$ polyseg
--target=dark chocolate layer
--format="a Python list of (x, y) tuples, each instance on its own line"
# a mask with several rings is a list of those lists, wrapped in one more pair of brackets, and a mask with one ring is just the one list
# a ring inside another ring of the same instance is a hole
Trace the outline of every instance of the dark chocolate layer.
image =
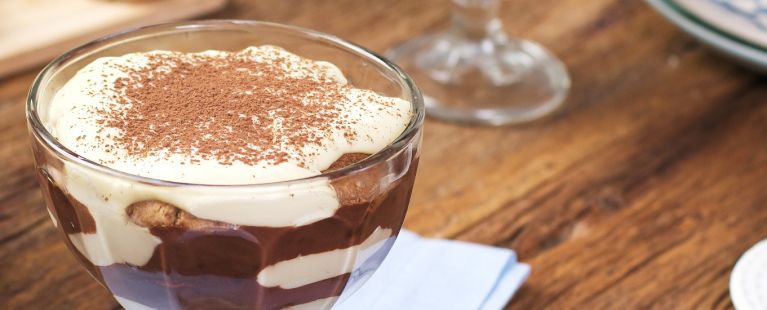
[(123, 264), (116, 264), (100, 268), (105, 284), (115, 295), (132, 300), (157, 309), (280, 309), (288, 306), (301, 304), (340, 294), (349, 278), (348, 274), (316, 282), (293, 289), (284, 289), (277, 287), (270, 288), (259, 285), (254, 278), (241, 278), (210, 275), (184, 276), (159, 272), (148, 272), (141, 269)]
[(57, 217), (58, 224), (66, 234), (79, 233), (91, 234), (96, 232), (96, 228), (95, 221), (85, 205), (67, 195), (46, 176), (40, 178), (46, 181), (41, 183), (43, 186), (43, 191), (48, 201), (53, 204), (54, 210)]

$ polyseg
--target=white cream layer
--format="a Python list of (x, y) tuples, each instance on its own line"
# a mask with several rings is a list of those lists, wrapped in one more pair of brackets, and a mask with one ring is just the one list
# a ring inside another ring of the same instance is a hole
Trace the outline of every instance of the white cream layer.
[[(348, 124), (357, 135), (351, 140), (338, 131), (323, 139), (322, 147), (308, 147), (298, 154), (316, 154), (303, 157), (306, 167), (294, 162), (273, 165), (265, 162), (249, 165), (238, 162), (228, 165), (186, 154), (171, 154), (167, 157), (136, 158), (104, 150), (105, 142), (120, 134), (113, 128), (104, 128), (98, 121), (97, 109), (108, 109), (115, 100), (111, 95), (116, 93), (112, 81), (128, 75), (119, 66), (139, 66), (146, 63), (147, 53), (136, 53), (117, 57), (99, 58), (81, 70), (57, 92), (47, 112), (42, 115), (46, 127), (64, 146), (88, 159), (131, 174), (176, 182), (212, 184), (257, 184), (296, 179), (317, 175), (344, 153), (377, 153), (401, 134), (411, 117), (410, 103), (400, 99), (380, 96), (370, 91), (352, 88), (341, 104), (343, 113), (358, 121)], [(174, 205), (200, 218), (241, 225), (279, 227), (304, 225), (332, 216), (340, 205), (335, 192), (326, 178), (300, 184), (251, 187), (154, 186), (104, 174), (75, 164), (65, 163), (64, 170), (52, 173), (56, 182), (88, 208), (96, 223), (96, 234), (73, 234), (69, 237), (81, 253), (97, 266), (104, 266), (116, 263), (128, 263), (139, 267), (147, 263), (160, 240), (150, 234), (147, 229), (133, 224), (128, 219), (124, 209), (130, 204), (144, 200), (160, 200)], [(330, 63), (307, 60), (275, 46), (250, 47), (240, 53), (254, 61), (269, 61), (270, 53), (289, 60), (289, 65), (316, 70), (332, 75), (341, 83), (347, 83), (340, 70)], [(205, 51), (207, 55), (226, 54), (221, 51)], [(305, 69), (295, 74), (307, 74)], [(160, 50), (148, 53), (167, 53)], [(279, 284), (283, 280), (271, 280)], [(111, 77), (105, 82), (103, 76)]]
[(343, 275), (351, 272), (381, 248), (387, 239), (393, 235), (391, 229), (378, 227), (369, 237), (360, 244), (346, 248), (302, 256), (280, 262), (263, 269), (259, 273), (257, 279), (260, 284), (267, 287), (280, 287), (284, 289), (292, 289), (323, 280)]

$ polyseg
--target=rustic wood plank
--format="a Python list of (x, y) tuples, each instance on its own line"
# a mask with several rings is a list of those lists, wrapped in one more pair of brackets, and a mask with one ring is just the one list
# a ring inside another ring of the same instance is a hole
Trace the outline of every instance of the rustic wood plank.
[[(609, 223), (602, 221), (594, 222), (587, 218), (578, 220), (581, 232), (575, 233), (559, 246), (532, 258), (533, 266), (547, 274), (562, 272), (572, 273), (568, 280), (533, 276), (529, 285), (546, 292), (547, 305), (555, 308), (576, 304), (589, 308), (621, 307), (636, 308), (650, 307), (663, 308), (711, 308), (725, 303), (719, 299), (726, 296), (729, 272), (735, 260), (747, 247), (767, 235), (767, 229), (762, 224), (767, 218), (764, 211), (767, 193), (757, 187), (748, 185), (763, 182), (765, 175), (761, 169), (767, 161), (767, 147), (743, 148), (743, 143), (763, 136), (767, 130), (764, 121), (767, 116), (767, 106), (762, 103), (763, 90), (743, 100), (759, 107), (723, 118), (711, 127), (722, 134), (710, 135), (712, 139), (703, 143), (704, 148), (648, 179), (624, 194), (629, 206), (616, 212)], [(528, 306), (541, 304), (541, 291), (535, 301), (523, 293), (514, 305), (524, 309)], [(644, 193), (655, 188), (664, 188), (653, 194)], [(527, 226), (534, 226), (542, 218), (533, 220)]]
[[(735, 261), (750, 245), (767, 236), (767, 193), (759, 186), (767, 182), (767, 145), (760, 143), (767, 134), (766, 80), (724, 60), (670, 25), (641, 1), (504, 0), (502, 15), (507, 31), (540, 41), (566, 61), (574, 83), (566, 108), (553, 119), (527, 126), (504, 128), (464, 127), (428, 120), (422, 158), (406, 226), (421, 233), (513, 248), (534, 267), (532, 276), (508, 307), (513, 309), (565, 308), (600, 309), (604, 308), (729, 309), (728, 276)], [(111, 309), (118, 306), (75, 262), (47, 219), (34, 178), (25, 127), (23, 102), (34, 72), (0, 80), (0, 277), (0, 309)], [(305, 26), (340, 36), (380, 52), (418, 34), (437, 30), (447, 22), (448, 7), (445, 1), (236, 1), (213, 17), (259, 19)]]
[(53, 0), (7, 0), (0, 3), (0, 12), (6, 13), (0, 23), (0, 45), (5, 47), (0, 51), (0, 76), (11, 74), (46, 62), (71, 48), (107, 34), (148, 23), (164, 23), (199, 16), (217, 10), (225, 5), (225, 0), (176, 0), (154, 1), (112, 1), (90, 0), (72, 0), (64, 2)]

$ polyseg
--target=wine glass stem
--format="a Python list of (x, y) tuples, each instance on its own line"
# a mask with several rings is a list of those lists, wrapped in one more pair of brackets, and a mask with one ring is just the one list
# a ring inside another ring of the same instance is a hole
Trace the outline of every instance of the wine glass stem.
[(498, 17), (498, 12), (500, 5), (500, 0), (451, 0), (452, 4), (452, 21), (451, 32), (458, 36), (471, 40), (481, 40), (489, 38), (495, 38), (503, 36), (501, 21)]

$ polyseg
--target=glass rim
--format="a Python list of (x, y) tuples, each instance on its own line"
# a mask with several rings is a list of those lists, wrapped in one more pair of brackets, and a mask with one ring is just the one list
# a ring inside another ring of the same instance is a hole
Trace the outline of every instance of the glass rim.
[[(35, 78), (26, 98), (26, 117), (32, 134), (38, 139), (59, 158), (97, 172), (120, 178), (153, 185), (216, 188), (249, 188), (302, 183), (322, 179), (334, 179), (355, 174), (386, 160), (394, 156), (392, 150), (398, 151), (409, 145), (412, 140), (416, 138), (423, 125), (425, 114), (423, 98), (415, 83), (404, 71), (391, 61), (366, 48), (335, 36), (306, 28), (278, 23), (250, 20), (224, 19), (205, 20), (164, 23), (132, 28), (104, 36), (69, 50), (48, 63)], [(224, 25), (247, 27), (269, 27), (301, 34), (330, 43), (336, 48), (341, 48), (389, 70), (395, 74), (400, 85), (408, 90), (413, 114), (407, 126), (397, 138), (382, 149), (361, 161), (342, 168), (307, 177), (273, 182), (245, 184), (213, 184), (172, 181), (138, 175), (111, 168), (88, 159), (61, 144), (45, 127), (39, 116), (37, 106), (39, 94), (48, 74), (71, 59), (76, 58), (83, 52), (87, 56), (89, 50), (105, 43), (118, 43), (131, 35), (144, 31), (154, 31), (165, 30), (169, 33), (204, 30), (218, 31), (223, 30), (215, 27)]]

